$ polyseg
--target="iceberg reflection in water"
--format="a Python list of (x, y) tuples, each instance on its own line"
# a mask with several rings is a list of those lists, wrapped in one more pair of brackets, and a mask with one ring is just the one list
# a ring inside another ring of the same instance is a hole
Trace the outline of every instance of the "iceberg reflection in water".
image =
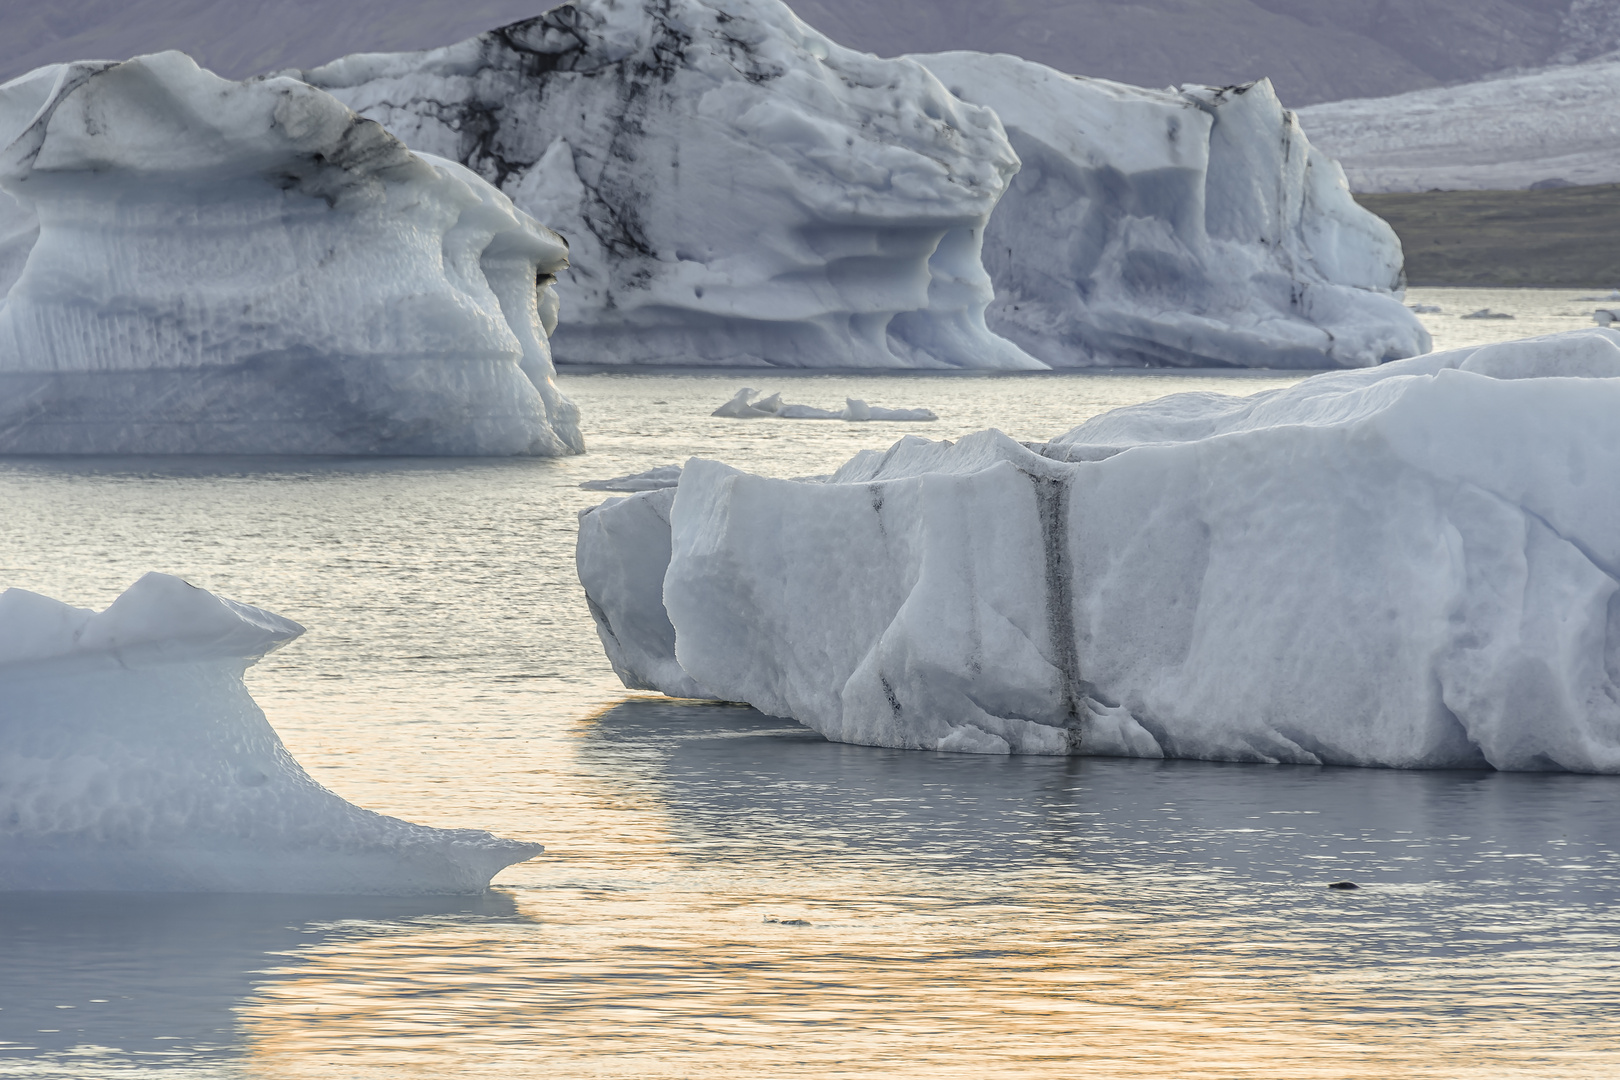
[(473, 897), (402, 898), (86, 893), (0, 893), (0, 954), (5, 957), (0, 987), (0, 1076), (130, 1076), (128, 1069), (141, 1065), (139, 1075), (180, 1070), (187, 1076), (233, 1075), (244, 1054), (237, 1016), (279, 956), (333, 941), (353, 941), (426, 923), (464, 925), (518, 918), (511, 896), (499, 892)]

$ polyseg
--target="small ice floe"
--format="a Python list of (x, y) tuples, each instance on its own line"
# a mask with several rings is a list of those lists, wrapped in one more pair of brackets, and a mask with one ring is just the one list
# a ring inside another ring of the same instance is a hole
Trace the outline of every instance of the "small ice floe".
[(1620, 289), (1614, 289), (1608, 295), (1596, 296), (1585, 296), (1576, 298), (1576, 302), (1591, 302), (1620, 301)]
[(1593, 314), (1593, 320), (1600, 326), (1605, 328), (1620, 320), (1620, 308), (1603, 309), (1599, 308)]
[(1417, 303), (1408, 306), (1410, 310), (1417, 314), (1437, 314), (1442, 313), (1442, 309), (1440, 305)]
[(1516, 317), (1507, 313), (1496, 312), (1487, 307), (1479, 309), (1471, 313), (1460, 316), (1463, 319), (1491, 319), (1510, 320)]
[(801, 919), (780, 919), (767, 916), (763, 918), (763, 923), (786, 926), (805, 927), (814, 925), (807, 920)]
[(841, 420), (854, 422), (877, 421), (899, 421), (924, 422), (938, 420), (937, 414), (926, 408), (888, 408), (871, 405), (861, 399), (847, 398), (843, 410), (823, 409), (811, 406), (782, 403), (780, 393), (749, 401), (758, 391), (746, 386), (711, 414), (716, 417), (737, 418), (753, 418), (770, 417), (782, 419)]
[(679, 465), (664, 465), (643, 472), (619, 477), (586, 481), (578, 485), (581, 489), (612, 492), (636, 492), (676, 487), (683, 468)]

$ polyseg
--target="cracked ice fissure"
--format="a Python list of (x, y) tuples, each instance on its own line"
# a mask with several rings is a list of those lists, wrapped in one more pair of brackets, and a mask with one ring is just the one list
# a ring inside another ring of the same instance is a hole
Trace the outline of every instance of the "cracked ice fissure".
[(1083, 751), (1081, 718), (1082, 698), (1090, 688), (1081, 679), (1075, 630), (1072, 588), (1072, 570), (1067, 555), (1068, 544), (1069, 486), (1063, 475), (1029, 476), (1035, 495), (1043, 545), (1047, 627), (1056, 665), (1062, 674), (1064, 724), (1069, 754), (1077, 754)]
[[(1289, 1069), (1299, 1076), (1606, 1076), (1620, 1032), (1620, 856), (1612, 778), (945, 755), (834, 745), (743, 709), (626, 699), (603, 659), (573, 575), (574, 512), (602, 498), (574, 485), (704, 454), (779, 477), (809, 475), (909, 432), (905, 425), (786, 424), (708, 419), (738, 376), (563, 376), (563, 390), (581, 406), (589, 455), (546, 461), (0, 462), (0, 580), (99, 607), (140, 570), (166, 569), (307, 624), (308, 635), (248, 673), (248, 685), (293, 753), (318, 780), (357, 804), (439, 827), (472, 826), (546, 843), (546, 856), (503, 874), (487, 901), (437, 903), (0, 897), (0, 1074), (74, 1079), (117, 1074), (196, 1078), (371, 1076), (635, 1077), (980, 1077), (1067, 1080), (1081, 1061), (1098, 1075), (1147, 1080), (1175, 1074), (1241, 1080)], [(771, 386), (796, 401), (919, 402), (941, 413), (929, 435), (948, 439), (996, 425), (1018, 439), (1041, 440), (1104, 408), (1186, 389), (1257, 391), (1293, 378), (1176, 374), (1026, 379), (783, 377)]]

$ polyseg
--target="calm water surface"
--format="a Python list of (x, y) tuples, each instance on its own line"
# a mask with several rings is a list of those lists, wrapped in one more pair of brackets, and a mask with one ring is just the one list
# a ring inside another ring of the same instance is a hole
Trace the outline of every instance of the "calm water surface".
[[(295, 755), (319, 780), (356, 803), (432, 825), (483, 827), (548, 844), (546, 856), (504, 872), (487, 898), (426, 900), (0, 896), (0, 1077), (1071, 1077), (1613, 1076), (1620, 1053), (1620, 800), (1612, 778), (1426, 773), (1097, 760), (997, 759), (840, 746), (751, 710), (625, 694), (603, 659), (571, 569), (575, 513), (602, 498), (575, 485), (701, 454), (779, 476), (824, 472), (855, 451), (910, 432), (944, 438), (995, 425), (1019, 438), (1047, 438), (1110, 406), (1195, 387), (1244, 394), (1294, 381), (1274, 374), (856, 377), (571, 375), (563, 383), (585, 412), (590, 454), (565, 461), (0, 461), (0, 581), (100, 608), (143, 571), (161, 569), (301, 621), (310, 633), (249, 673), (249, 684)], [(929, 405), (942, 419), (927, 425), (715, 420), (706, 413), (745, 383), (806, 404)], [(1522, 314), (1570, 300), (1516, 292)], [(1351, 893), (1323, 887), (1345, 877), (1365, 886)]]

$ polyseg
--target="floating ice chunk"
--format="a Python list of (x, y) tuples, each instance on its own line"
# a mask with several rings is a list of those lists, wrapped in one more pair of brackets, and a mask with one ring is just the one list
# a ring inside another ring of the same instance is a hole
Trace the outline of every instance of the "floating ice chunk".
[(1514, 319), (1513, 315), (1507, 313), (1497, 312), (1487, 307), (1479, 309), (1473, 312), (1459, 316), (1459, 318), (1468, 319), (1503, 320)]
[(546, 334), (555, 326), (553, 276), (566, 265), (566, 243), (457, 163), (412, 153), (374, 122), (359, 118), (331, 96), (291, 79), (224, 81), (172, 51), (122, 63), (86, 62), (44, 68), (0, 88), (0, 285), (10, 286), (0, 310), (0, 453), (562, 454), (582, 450), (576, 409), (556, 388)]
[(1441, 305), (1417, 303), (1408, 306), (1410, 310), (1417, 314), (1437, 314), (1442, 313)]
[(841, 415), (843, 419), (853, 421), (907, 421), (924, 422), (938, 420), (937, 414), (927, 408), (888, 408), (868, 405), (864, 400), (851, 398), (846, 400), (846, 407)]
[(677, 485), (681, 471), (681, 465), (665, 465), (642, 472), (614, 478), (586, 481), (579, 485), (580, 489), (614, 492), (636, 492), (671, 488)]
[[(992, 430), (951, 443), (905, 438), (884, 453), (862, 453), (822, 483), (767, 479), (698, 459), (687, 463), (677, 489), (630, 497), (585, 515), (619, 527), (581, 531), (579, 569), (605, 640), (636, 641), (640, 685), (745, 702), (849, 743), (981, 752), (1074, 753), (1425, 768), (1458, 767), (1620, 773), (1620, 581), (1620, 332), (1591, 330), (1419, 357), (1367, 370), (1329, 374), (1247, 398), (1184, 394), (1104, 414), (1033, 450)], [(634, 564), (636, 581), (604, 570)], [(667, 570), (649, 569), (669, 544)]]
[(1596, 309), (1593, 314), (1593, 319), (1599, 326), (1607, 328), (1617, 321), (1620, 321), (1620, 313), (1613, 309)]
[(1152, 90), (1072, 76), (1014, 56), (953, 52), (916, 56), (958, 96), (996, 110), (1023, 165), (985, 228), (984, 259), (997, 293), (987, 315), (990, 327), (1054, 367), (1109, 365), (1238, 366), (1288, 368), (1357, 367), (1421, 353), (1433, 345), (1421, 323), (1392, 295), (1403, 279), (1401, 246), (1391, 227), (1353, 201), (1339, 166), (1312, 145), (1265, 80), (1241, 87)]
[[(734, 396), (715, 410), (711, 416), (730, 418), (753, 418), (776, 415), (778, 408), (761, 408), (750, 403), (750, 399), (758, 392), (750, 387), (743, 387)], [(780, 408), (780, 403), (778, 399), (770, 402)]]
[(922, 422), (938, 420), (937, 415), (927, 408), (888, 408), (870, 405), (862, 399), (847, 398), (843, 410), (825, 409), (804, 405), (782, 403), (779, 392), (752, 402), (748, 400), (758, 391), (745, 387), (711, 414), (716, 417), (733, 418), (750, 418), (773, 417), (781, 419), (840, 420), (859, 422), (870, 421), (901, 421)]
[(299, 74), (399, 135), (411, 148), (460, 160), (572, 240), (572, 266), (558, 285), (570, 316), (553, 339), (558, 358), (568, 362), (866, 368), (1041, 368), (1041, 364), (986, 328), (983, 313), (994, 292), (979, 258), (984, 224), (1019, 164), (993, 112), (953, 98), (922, 65), (844, 49), (805, 25), (777, 0), (577, 0), (462, 43), (418, 53), (356, 55)]
[(147, 574), (99, 614), (19, 589), (0, 592), (0, 891), (47, 890), (418, 894), (480, 892), (499, 869), (537, 854), (542, 847), (468, 829), (432, 829), (360, 809), (315, 783), (289, 754), (243, 685), (244, 669), (302, 633), (302, 627), (268, 612), (221, 598), (165, 574)]

